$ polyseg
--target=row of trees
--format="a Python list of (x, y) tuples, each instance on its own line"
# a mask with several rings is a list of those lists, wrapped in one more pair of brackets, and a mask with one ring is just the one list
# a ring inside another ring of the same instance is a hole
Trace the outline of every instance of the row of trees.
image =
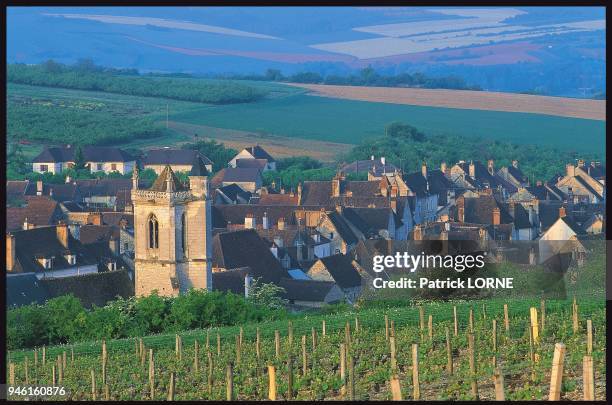
[(344, 85), (359, 86), (404, 87), (436, 88), (453, 89), (482, 90), (479, 86), (471, 85), (467, 84), (465, 80), (459, 76), (453, 75), (437, 77), (431, 77), (418, 72), (412, 74), (408, 73), (403, 73), (395, 75), (382, 75), (378, 73), (370, 65), (357, 73), (343, 76), (339, 75), (330, 75), (324, 76), (316, 72), (302, 72), (287, 76), (283, 75), (281, 71), (276, 69), (269, 69), (262, 75), (257, 75), (235, 76), (233, 77), (245, 79), (316, 84)]
[(9, 350), (46, 345), (62, 344), (101, 339), (113, 339), (183, 331), (191, 329), (231, 325), (285, 318), (289, 315), (284, 308), (284, 300), (279, 296), (283, 289), (272, 284), (260, 283), (256, 281), (253, 285), (248, 299), (236, 294), (201, 290), (191, 290), (186, 294), (171, 298), (161, 297), (156, 294), (145, 297), (124, 299), (120, 298), (102, 307), (84, 308), (80, 301), (72, 295), (65, 295), (51, 299), (42, 305), (32, 304), (8, 310), (7, 316), (7, 345)]
[(9, 64), (7, 68), (7, 81), (21, 84), (98, 91), (139, 96), (159, 97), (171, 99), (214, 104), (227, 104), (253, 102), (265, 96), (266, 92), (260, 89), (240, 83), (228, 81), (188, 80), (173, 78), (156, 78), (127, 75), (117, 71), (95, 66), (91, 63), (81, 64), (70, 66), (51, 61), (39, 65)]

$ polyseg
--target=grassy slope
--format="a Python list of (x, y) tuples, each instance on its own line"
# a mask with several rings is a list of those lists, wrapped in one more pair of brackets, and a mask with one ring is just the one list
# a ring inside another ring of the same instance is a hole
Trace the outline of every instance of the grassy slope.
[[(9, 84), (9, 93), (52, 98), (66, 98), (140, 105), (149, 110), (149, 116), (165, 121), (165, 106), (169, 104), (170, 120), (178, 122), (285, 136), (350, 144), (358, 143), (364, 138), (381, 135), (385, 125), (392, 121), (401, 121), (409, 123), (430, 134), (453, 133), (466, 136), (477, 136), (521, 143), (532, 143), (544, 146), (554, 146), (588, 152), (602, 152), (605, 148), (605, 122), (534, 114), (470, 110), (388, 104), (307, 96), (305, 90), (268, 82), (247, 82), (271, 91), (266, 100), (254, 103), (217, 106), (144, 97), (137, 97), (95, 92), (26, 86)], [(149, 143), (141, 140), (133, 146), (142, 147)]]
[[(292, 321), (295, 336), (308, 335), (313, 327), (320, 333), (322, 320), (326, 320), (326, 328), (329, 334), (342, 329), (347, 321), (353, 322), (356, 315), (362, 327), (384, 328), (384, 315), (388, 314), (398, 327), (409, 325), (414, 326), (419, 323), (419, 313), (415, 305), (405, 307), (376, 308), (352, 311), (329, 315), (315, 313), (296, 315)], [(525, 317), (524, 323), (531, 306), (539, 308), (540, 303), (539, 299), (524, 298), (498, 299), (480, 301), (432, 302), (424, 305), (425, 312), (434, 316), (437, 321), (453, 321), (453, 305), (457, 306), (459, 323), (463, 329), (467, 323), (469, 309), (473, 308), (475, 318), (482, 318), (482, 304), (486, 304), (486, 314), (488, 318), (503, 319), (503, 304), (508, 303), (510, 317)], [(275, 330), (279, 330), (284, 337), (287, 332), (287, 320), (279, 320), (243, 325), (244, 337), (255, 338), (256, 329), (260, 328), (262, 338), (273, 338)], [(101, 346), (101, 342), (83, 342), (68, 346), (47, 347), (47, 358), (53, 358), (67, 349), (66, 347), (74, 347), (74, 354), (99, 356)], [(149, 348), (160, 349), (171, 349), (175, 345), (175, 334), (160, 334), (143, 337), (144, 344)], [(593, 312), (605, 309), (605, 301), (601, 298), (583, 298), (578, 300), (581, 316), (586, 317)], [(547, 300), (546, 313), (568, 312), (571, 317), (571, 300)], [(228, 326), (210, 329), (212, 343), (217, 333), (224, 339), (233, 338), (239, 331), (240, 326)], [(108, 350), (118, 350), (133, 351), (135, 338), (107, 341)], [(206, 330), (194, 330), (180, 333), (185, 346), (192, 344), (196, 338), (201, 342), (205, 339)], [(31, 350), (21, 350), (10, 352), (11, 361), (20, 361)]]

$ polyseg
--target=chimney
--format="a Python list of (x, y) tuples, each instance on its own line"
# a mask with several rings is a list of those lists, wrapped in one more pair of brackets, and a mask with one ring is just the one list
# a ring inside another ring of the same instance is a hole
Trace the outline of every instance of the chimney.
[(332, 180), (332, 197), (339, 197), (340, 195), (341, 181), (340, 174), (337, 174)]
[(244, 225), (245, 229), (255, 229), (256, 225), (256, 220), (253, 214), (251, 213), (247, 213), (245, 217)]
[(563, 218), (566, 217), (566, 211), (565, 207), (561, 206), (559, 209), (559, 218)]
[(391, 197), (398, 197), (398, 188), (397, 184), (393, 184), (391, 187)]
[(512, 160), (512, 165), (514, 168), (518, 168), (518, 160)]
[(16, 256), (16, 243), (14, 235), (10, 233), (6, 233), (6, 265), (7, 271), (12, 272), (15, 266)]
[(68, 249), (69, 239), (69, 232), (67, 224), (62, 221), (60, 221), (56, 227), (56, 235), (58, 240), (62, 245), (65, 249)]
[(41, 196), (43, 193), (43, 184), (42, 180), (38, 180), (36, 183), (37, 192), (37, 196)]
[(492, 224), (495, 225), (500, 225), (500, 210), (498, 207), (494, 207), (492, 211)]
[(463, 223), (465, 219), (465, 214), (464, 209), (465, 201), (464, 197), (461, 197), (456, 200), (457, 210), (457, 221), (461, 223)]
[(266, 213), (265, 211), (262, 220), (262, 225), (263, 229), (269, 229), (269, 220), (267, 215), (267, 211)]
[(284, 187), (281, 187), (280, 192), (280, 194), (285, 194), (285, 190)]
[(512, 218), (515, 218), (515, 202), (510, 202), (509, 205), (509, 212)]
[(301, 181), (299, 184), (298, 182), (297, 193), (297, 205), (301, 205), (302, 195), (302, 186)]
[(488, 171), (491, 175), (494, 175), (494, 160), (490, 159), (487, 163)]
[(385, 157), (381, 157), (380, 160), (382, 165), (384, 166), (386, 165), (386, 161)]
[(22, 229), (24, 230), (28, 230), (29, 228), (28, 218), (26, 217), (25, 217)]
[(67, 175), (65, 179), (65, 183), (68, 184), (72, 182), (72, 180), (71, 176)]
[(94, 225), (103, 225), (102, 218), (102, 213), (100, 212), (95, 212), (90, 214), (89, 219), (90, 223)]
[(117, 238), (113, 235), (112, 234), (109, 240), (109, 248), (111, 252), (112, 252), (114, 256), (119, 256), (120, 252), (120, 242), (118, 238)]
[(371, 160), (374, 161), (374, 155), (371, 155)]
[(423, 177), (427, 179), (427, 169), (426, 162), (423, 162), (422, 167), (422, 171), (421, 169), (422, 175)]
[(575, 168), (573, 164), (570, 163), (566, 165), (566, 175), (570, 177), (574, 177), (575, 175)]
[(278, 231), (279, 230), (284, 230), (285, 228), (285, 218), (283, 217), (279, 217), (277, 224)]
[(248, 298), (249, 296), (250, 291), (252, 283), (252, 278), (248, 272), (245, 276), (244, 281), (244, 292), (245, 298)]
[(473, 178), (475, 178), (475, 166), (473, 162), (474, 161), (470, 161), (469, 168), (469, 176)]
[(446, 162), (443, 161), (440, 166), (440, 169), (443, 174), (446, 174), (447, 166)]
[(413, 233), (413, 240), (423, 240), (422, 229), (421, 225), (418, 224), (414, 226)]
[(338, 214), (343, 214), (343, 206), (340, 204), (336, 204), (335, 208), (336, 212), (340, 213)]

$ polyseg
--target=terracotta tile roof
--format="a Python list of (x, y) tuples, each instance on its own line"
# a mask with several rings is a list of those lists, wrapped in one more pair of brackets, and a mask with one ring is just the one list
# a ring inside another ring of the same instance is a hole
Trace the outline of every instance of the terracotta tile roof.
[(277, 205), (298, 206), (298, 198), (297, 194), (286, 193), (284, 194), (263, 194), (260, 196), (259, 203), (261, 205)]
[(62, 216), (61, 210), (57, 202), (47, 197), (42, 196), (40, 197), (34, 197), (26, 199), (26, 206), (22, 207), (10, 207), (6, 209), (7, 231), (21, 230), (27, 217), (27, 222), (36, 226), (46, 226), (55, 224)]

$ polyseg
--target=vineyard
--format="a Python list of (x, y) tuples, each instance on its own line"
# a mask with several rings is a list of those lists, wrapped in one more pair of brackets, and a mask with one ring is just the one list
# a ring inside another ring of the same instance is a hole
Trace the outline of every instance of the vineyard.
[[(415, 304), (401, 308), (374, 309), (330, 315), (314, 315), (288, 321), (278, 321), (139, 338), (51, 347), (9, 353), (8, 382), (15, 386), (33, 385), (65, 387), (66, 397), (45, 397), (45, 399), (97, 400), (164, 400), (226, 399), (247, 400), (276, 399), (314, 400), (327, 399), (382, 400), (391, 399), (454, 400), (605, 399), (606, 314), (604, 300), (575, 299), (571, 300), (494, 300)], [(27, 399), (21, 395), (11, 395), (9, 399)]]

